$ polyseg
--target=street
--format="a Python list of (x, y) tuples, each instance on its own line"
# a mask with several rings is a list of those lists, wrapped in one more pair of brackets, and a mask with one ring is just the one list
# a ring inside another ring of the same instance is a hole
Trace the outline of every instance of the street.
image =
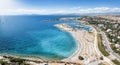
[(103, 43), (105, 47), (106, 51), (107, 51), (117, 59), (119, 59), (120, 61), (120, 56), (112, 50), (109, 44), (110, 43), (107, 38), (104, 32), (101, 32), (103, 41)]

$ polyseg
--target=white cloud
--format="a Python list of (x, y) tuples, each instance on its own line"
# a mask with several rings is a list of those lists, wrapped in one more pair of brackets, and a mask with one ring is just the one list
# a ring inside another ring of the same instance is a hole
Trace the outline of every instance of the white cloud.
[(102, 13), (115, 12), (120, 12), (120, 8), (115, 8), (103, 7), (95, 7), (97, 8), (93, 8), (83, 9), (79, 9), (79, 13)]
[(61, 10), (56, 12), (60, 13), (64, 13), (62, 14), (67, 13), (78, 13), (82, 14), (87, 13), (102, 13), (115, 12), (120, 12), (120, 8), (116, 8), (104, 7), (100, 7), (90, 8), (86, 8), (74, 7), (75, 8), (71, 8), (67, 10)]
[(56, 13), (68, 13), (68, 11), (64, 10), (60, 10), (58, 11), (54, 12)]
[(16, 0), (0, 0), (0, 15), (11, 15), (24, 14), (41, 14), (46, 13), (46, 10), (42, 9), (31, 9), (24, 6), (21, 6), (23, 5), (16, 2), (14, 1)]
[(111, 11), (116, 12), (120, 12), (120, 8), (115, 8), (111, 9)]
[(38, 10), (26, 9), (2, 9), (4, 10), (0, 11), (0, 15), (17, 15), (20, 14), (18, 15), (23, 14), (41, 14), (46, 12), (46, 10)]
[(29, 7), (29, 8), (25, 6), (23, 6), (23, 5), (16, 2), (14, 1), (16, 0), (0, 0), (0, 15), (11, 15), (26, 14), (52, 14), (57, 13), (62, 14), (77, 13), (83, 14), (86, 13), (101, 13), (116, 12), (120, 12), (120, 8), (115, 8), (117, 7), (112, 8), (108, 7), (102, 7), (88, 8), (82, 8), (78, 6), (76, 7), (69, 8), (67, 9), (68, 8), (64, 9), (51, 9), (53, 8), (49, 9), (34, 9)]
[(40, 9), (31, 9), (23, 8), (9, 9), (0, 9), (0, 15), (11, 15), (24, 14), (55, 14), (53, 13), (63, 14), (76, 13), (84, 14), (85, 13), (102, 13), (115, 12), (120, 12), (120, 8), (116, 8), (102, 7), (98, 7), (94, 8), (88, 8), (84, 9), (80, 8), (76, 9), (70, 9), (60, 10), (56, 10), (50, 9), (52, 10)]
[(55, 13), (62, 14), (66, 14), (75, 13), (75, 10), (71, 10), (67, 9), (69, 10), (52, 10), (53, 15)]

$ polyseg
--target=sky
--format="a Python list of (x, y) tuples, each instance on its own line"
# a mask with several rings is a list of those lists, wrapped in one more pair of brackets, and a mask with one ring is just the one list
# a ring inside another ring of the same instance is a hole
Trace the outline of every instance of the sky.
[(120, 0), (0, 0), (0, 15), (10, 15), (25, 14), (62, 14), (77, 13), (81, 14), (90, 13), (103, 13), (116, 12), (120, 12)]

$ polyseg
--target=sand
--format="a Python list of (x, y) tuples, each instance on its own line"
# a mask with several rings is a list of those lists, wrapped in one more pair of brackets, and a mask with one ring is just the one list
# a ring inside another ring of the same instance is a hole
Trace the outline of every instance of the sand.
[[(92, 29), (92, 32), (90, 32), (83, 30), (79, 30), (71, 28), (66, 24), (56, 24), (55, 26), (60, 29), (64, 31), (69, 32), (71, 34), (78, 44), (78, 47), (75, 53), (71, 56), (67, 58), (62, 60), (63, 61), (75, 62), (79, 63), (88, 64), (92, 62), (99, 61), (101, 56), (101, 54), (98, 49), (97, 44), (96, 34), (97, 34), (95, 29)], [(81, 60), (77, 57), (81, 56), (85, 59), (83, 60)]]

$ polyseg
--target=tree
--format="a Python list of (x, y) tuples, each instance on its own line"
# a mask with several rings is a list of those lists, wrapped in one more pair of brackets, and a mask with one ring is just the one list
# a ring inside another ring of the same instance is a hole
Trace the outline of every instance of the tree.
[(79, 56), (80, 61), (81, 60), (83, 60), (85, 59), (81, 56)]

